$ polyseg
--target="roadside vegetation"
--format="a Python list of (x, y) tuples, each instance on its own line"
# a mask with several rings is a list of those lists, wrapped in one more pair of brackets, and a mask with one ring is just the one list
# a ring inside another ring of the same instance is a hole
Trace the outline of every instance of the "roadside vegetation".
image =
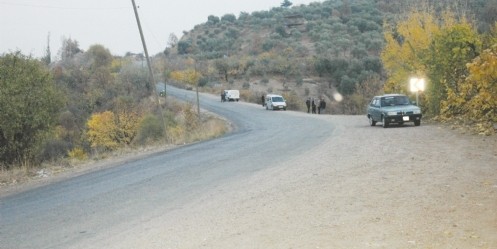
[[(261, 94), (279, 93), (286, 97), (290, 110), (304, 110), (304, 100), (309, 97), (323, 97), (328, 102), (326, 113), (337, 114), (363, 114), (367, 103), (375, 95), (386, 93), (404, 93), (414, 97), (408, 88), (409, 77), (424, 78), (427, 82), (427, 90), (420, 94), (420, 104), (425, 114), (441, 121), (458, 122), (481, 134), (492, 134), (497, 123), (497, 0), (453, 1), (439, 1), (329, 0), (295, 7), (289, 0), (272, 9), (236, 15), (228, 13), (220, 17), (212, 15), (179, 38), (174, 34), (170, 34), (165, 51), (152, 57), (153, 71), (162, 81), (179, 86), (217, 94), (223, 89), (232, 88), (240, 89), (242, 100), (259, 104)], [(163, 146), (188, 143), (221, 135), (228, 129), (220, 119), (204, 113), (197, 113), (193, 103), (176, 102), (168, 96), (157, 97), (156, 86), (150, 83), (143, 55), (130, 53), (123, 56), (115, 56), (104, 46), (96, 44), (83, 51), (76, 40), (66, 39), (56, 55), (52, 55), (48, 45), (44, 58), (35, 58), (16, 52), (0, 55), (0, 169), (4, 171), (37, 168), (41, 165), (72, 165), (77, 162), (104, 158), (117, 151), (152, 146)]]

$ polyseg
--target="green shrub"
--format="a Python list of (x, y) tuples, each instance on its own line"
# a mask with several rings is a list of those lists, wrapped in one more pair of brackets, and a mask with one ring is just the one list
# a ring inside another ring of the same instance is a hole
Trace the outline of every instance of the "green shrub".
[(161, 122), (160, 119), (153, 115), (147, 115), (140, 123), (137, 136), (135, 138), (134, 143), (136, 143), (142, 145), (152, 141), (157, 141), (161, 140), (164, 136), (164, 129), (162, 124), (161, 126)]
[(49, 161), (54, 161), (62, 158), (66, 156), (70, 147), (70, 143), (63, 141), (55, 139), (47, 141), (44, 145), (43, 148), (38, 158), (40, 162)]

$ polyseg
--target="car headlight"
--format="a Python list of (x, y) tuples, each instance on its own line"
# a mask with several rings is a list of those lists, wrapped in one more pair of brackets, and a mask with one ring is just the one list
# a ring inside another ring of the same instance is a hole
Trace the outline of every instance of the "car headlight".
[(421, 110), (415, 110), (414, 109), (413, 114), (421, 114)]
[(391, 111), (389, 112), (387, 112), (388, 117), (389, 116), (392, 116), (397, 115), (397, 112)]

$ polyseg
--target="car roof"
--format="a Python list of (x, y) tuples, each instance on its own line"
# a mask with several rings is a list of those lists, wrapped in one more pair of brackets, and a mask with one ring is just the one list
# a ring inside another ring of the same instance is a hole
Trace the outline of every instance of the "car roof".
[(375, 96), (376, 98), (387, 97), (402, 96), (408, 96), (404, 94), (385, 94), (383, 95)]

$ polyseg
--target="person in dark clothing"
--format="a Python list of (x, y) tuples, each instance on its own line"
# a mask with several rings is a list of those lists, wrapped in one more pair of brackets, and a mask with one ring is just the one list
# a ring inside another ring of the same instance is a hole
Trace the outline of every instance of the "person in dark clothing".
[(312, 113), (315, 114), (316, 114), (316, 104), (314, 99), (313, 98), (311, 103), (312, 107)]
[(319, 106), (319, 112), (320, 114), (322, 110), (323, 111), (326, 107), (326, 103), (323, 97), (320, 101)]
[(265, 98), (264, 93), (261, 97), (262, 104), (263, 108), (265, 105)]
[(310, 98), (311, 97), (307, 98), (306, 102), (307, 112), (308, 113), (310, 113), (310, 106), (311, 102)]
[(221, 102), (225, 102), (225, 92), (224, 89), (221, 93)]

